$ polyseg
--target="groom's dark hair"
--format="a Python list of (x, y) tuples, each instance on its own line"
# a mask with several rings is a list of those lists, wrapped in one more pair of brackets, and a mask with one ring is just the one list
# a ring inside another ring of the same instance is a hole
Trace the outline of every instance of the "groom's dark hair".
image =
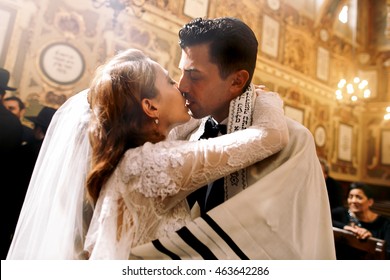
[(227, 17), (208, 19), (197, 18), (183, 26), (179, 33), (179, 44), (182, 49), (196, 45), (203, 44), (209, 44), (209, 54), (211, 62), (218, 66), (221, 78), (224, 79), (233, 72), (244, 69), (249, 72), (249, 78), (247, 83), (244, 88), (248, 87), (252, 79), (256, 65), (258, 46), (258, 42), (254, 33), (251, 28), (239, 19)]

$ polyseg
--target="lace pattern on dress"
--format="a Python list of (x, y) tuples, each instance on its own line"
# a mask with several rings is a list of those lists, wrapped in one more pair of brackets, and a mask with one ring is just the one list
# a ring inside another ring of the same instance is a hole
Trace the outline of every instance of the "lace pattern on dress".
[[(263, 111), (263, 113), (254, 114), (253, 127), (212, 139), (196, 141), (163, 141), (155, 144), (147, 143), (140, 147), (127, 151), (111, 177), (101, 191), (87, 237), (86, 247), (91, 254), (91, 259), (126, 259), (132, 247), (163, 237), (185, 225), (190, 219), (189, 210), (185, 198), (188, 194), (209, 182), (228, 175), (238, 169), (244, 168), (280, 150), (286, 142), (281, 135), (288, 135), (279, 97), (265, 94), (256, 98), (254, 111)], [(277, 110), (276, 114), (270, 113)]]

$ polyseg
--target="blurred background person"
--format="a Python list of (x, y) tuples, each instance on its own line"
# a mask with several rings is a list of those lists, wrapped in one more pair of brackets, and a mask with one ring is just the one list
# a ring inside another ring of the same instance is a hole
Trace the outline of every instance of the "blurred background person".
[(23, 124), (23, 121), (26, 107), (23, 101), (19, 97), (13, 96), (3, 99), (4, 106), (20, 120), (23, 129), (21, 145), (18, 153), (14, 153), (15, 160), (17, 161), (14, 172), (15, 172), (14, 184), (12, 187), (12, 198), (9, 198), (13, 206), (13, 219), (12, 224), (16, 226), (16, 224), (26, 193), (31, 177), (37, 156), (34, 147), (35, 139), (33, 129)]
[(14, 206), (9, 203), (12, 199), (14, 194), (14, 190), (17, 190), (19, 185), (18, 168), (19, 156), (22, 139), (22, 126), (19, 119), (13, 114), (3, 105), (3, 101), (6, 91), (14, 91), (17, 89), (7, 85), (11, 74), (6, 69), (0, 68), (0, 164), (0, 183), (2, 187), (2, 212), (1, 241), (1, 259), (5, 259), (12, 237), (13, 232), (16, 225), (18, 215), (17, 210), (14, 212)]
[(4, 106), (3, 101), (6, 91), (15, 91), (16, 89), (7, 85), (10, 77), (10, 73), (6, 69), (0, 68), (0, 148), (2, 153), (7, 152), (11, 149), (17, 148), (21, 142), (22, 129), (21, 124), (18, 118), (13, 114)]
[[(19, 138), (16, 142), (17, 147), (14, 149), (9, 149), (7, 155), (7, 159), (1, 158), (2, 162), (6, 168), (2, 170), (5, 174), (0, 178), (5, 178), (6, 182), (3, 189), (4, 191), (2, 207), (5, 223), (4, 238), (2, 235), (2, 243), (4, 241), (4, 245), (2, 244), (2, 259), (5, 259), (10, 245), (12, 241), (14, 233), (19, 216), (25, 197), (35, 164), (44, 138), (48, 127), (56, 109), (44, 107), (37, 116), (25, 117), (34, 123), (33, 136), (31, 141), (22, 145), (22, 125), (19, 119), (12, 113), (3, 106), (5, 111), (7, 111), (12, 117), (16, 119), (17, 123), (20, 127), (20, 134)], [(2, 232), (3, 234), (3, 225)]]
[(335, 208), (343, 206), (343, 202), (344, 198), (343, 191), (341, 184), (334, 179), (334, 178), (329, 175), (329, 167), (328, 163), (326, 159), (320, 157), (319, 159), (322, 169), (325, 180), (329, 199), (330, 207), (331, 210)]
[(32, 128), (29, 127), (23, 124), (23, 122), (25, 111), (25, 107), (26, 109), (24, 102), (19, 98), (15, 96), (11, 96), (4, 99), (3, 102), (4, 106), (16, 116), (18, 117), (18, 118), (22, 123), (23, 132), (22, 139), (22, 146), (26, 145), (30, 143), (34, 140), (34, 134)]
[(373, 237), (385, 240), (387, 244), (386, 250), (387, 258), (390, 259), (390, 219), (387, 218), (372, 211), (370, 208), (374, 203), (373, 194), (369, 186), (364, 183), (357, 182), (350, 185), (349, 192), (347, 199), (348, 204), (348, 208), (340, 207), (332, 210), (333, 226), (339, 228), (350, 231), (359, 239), (366, 239), (370, 237)]
[(50, 107), (44, 106), (41, 110), (37, 116), (27, 116), (26, 119), (30, 120), (34, 125), (33, 132), (34, 138), (31, 149), (32, 149), (32, 158), (33, 162), (35, 162), (38, 156), (41, 147), (48, 128), (54, 114), (55, 114), (56, 110), (56, 109)]

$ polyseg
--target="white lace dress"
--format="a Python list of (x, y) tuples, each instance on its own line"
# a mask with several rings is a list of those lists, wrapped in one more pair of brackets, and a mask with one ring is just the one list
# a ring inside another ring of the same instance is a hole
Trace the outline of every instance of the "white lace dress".
[(288, 140), (288, 134), (283, 112), (281, 99), (275, 93), (263, 93), (256, 98), (252, 126), (244, 130), (208, 140), (192, 141), (165, 141), (155, 144), (147, 143), (142, 146), (126, 152), (115, 171), (101, 191), (86, 238), (85, 249), (89, 253), (90, 259), (127, 259), (132, 247), (166, 236), (170, 232), (180, 229), (191, 219), (185, 197), (190, 193), (209, 182), (225, 176), (234, 171), (244, 168), (281, 150), (286, 144)]

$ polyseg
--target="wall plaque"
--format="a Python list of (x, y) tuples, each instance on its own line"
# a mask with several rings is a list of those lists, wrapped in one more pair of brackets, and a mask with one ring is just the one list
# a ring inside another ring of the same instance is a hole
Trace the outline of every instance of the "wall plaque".
[(46, 77), (52, 81), (58, 84), (65, 85), (72, 84), (78, 81), (82, 76), (84, 72), (85, 68), (85, 64), (84, 59), (80, 51), (70, 44), (61, 42), (57, 42), (49, 45), (44, 48), (40, 56), (40, 65), (41, 69)]
[(314, 136), (315, 142), (318, 147), (323, 147), (326, 143), (326, 131), (324, 127), (322, 126), (317, 126), (314, 132)]

